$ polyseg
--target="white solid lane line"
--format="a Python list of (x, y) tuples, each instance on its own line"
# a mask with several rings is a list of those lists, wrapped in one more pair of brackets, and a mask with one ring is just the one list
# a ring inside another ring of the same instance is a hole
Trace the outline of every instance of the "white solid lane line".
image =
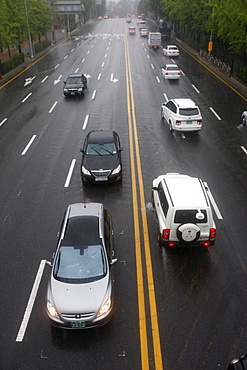
[(49, 113), (53, 113), (52, 112), (57, 104), (58, 102), (57, 100), (53, 105), (49, 111)]
[(223, 219), (223, 218), (216, 203), (210, 190), (206, 182), (204, 182), (204, 183), (206, 187), (209, 199), (213, 207), (218, 218), (219, 219)]
[(35, 139), (36, 137), (36, 135), (33, 135), (29, 142), (21, 154), (21, 155), (25, 155), (31, 145)]
[(217, 113), (216, 113), (212, 107), (209, 107), (210, 109), (219, 121), (220, 119), (221, 121), (221, 119)]
[(22, 103), (26, 101), (32, 94), (33, 93), (29, 93), (22, 101)]
[(0, 126), (2, 126), (7, 120), (7, 118), (5, 118), (0, 122)]
[(247, 149), (243, 146), (241, 146), (241, 148), (245, 153), (246, 155), (247, 153)]
[(72, 175), (76, 161), (76, 159), (73, 159), (71, 163), (71, 164), (67, 177), (64, 187), (68, 187), (69, 186)]
[(82, 129), (83, 130), (85, 130), (86, 129), (89, 117), (89, 115), (86, 115)]
[(29, 320), (32, 310), (36, 297), (39, 286), (43, 273), (46, 261), (47, 260), (41, 260), (40, 264), (35, 280), (29, 299), (23, 318), (18, 334), (16, 338), (16, 342), (22, 342), (22, 341), (24, 337), (25, 333)]
[(196, 86), (192, 84), (192, 86), (197, 93), (200, 93), (200, 91), (195, 87)]

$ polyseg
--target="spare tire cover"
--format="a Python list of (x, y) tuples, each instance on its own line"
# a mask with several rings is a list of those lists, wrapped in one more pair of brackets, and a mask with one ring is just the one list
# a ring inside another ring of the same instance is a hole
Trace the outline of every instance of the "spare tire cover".
[(200, 229), (196, 224), (190, 223), (185, 223), (187, 224), (182, 224), (178, 227), (177, 232), (177, 236), (179, 240), (179, 241), (189, 243), (197, 241), (200, 235)]

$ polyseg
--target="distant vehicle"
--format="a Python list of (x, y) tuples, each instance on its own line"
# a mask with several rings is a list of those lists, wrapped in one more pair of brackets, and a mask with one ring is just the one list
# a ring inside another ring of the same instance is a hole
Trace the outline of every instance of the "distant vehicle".
[(59, 235), (59, 239), (53, 263), (48, 261), (46, 264), (52, 268), (47, 288), (46, 301), (46, 311), (51, 324), (56, 327), (63, 329), (85, 329), (102, 326), (108, 322), (112, 317), (114, 304), (114, 280), (112, 266), (117, 260), (114, 256), (114, 251), (113, 230), (111, 216), (101, 203), (76, 203), (68, 206), (64, 216)]
[(65, 97), (69, 96), (73, 96), (77, 95), (78, 96), (82, 96), (86, 94), (87, 88), (87, 78), (82, 74), (70, 74), (66, 80), (65, 82), (64, 80), (63, 92)]
[(128, 27), (128, 33), (131, 35), (135, 35), (136, 33), (136, 28), (134, 27)]
[(146, 14), (141, 14), (141, 18), (142, 20), (146, 20)]
[(163, 53), (165, 56), (174, 57), (179, 57), (180, 52), (176, 45), (168, 45), (164, 48), (163, 49)]
[(104, 18), (102, 16), (98, 16), (97, 18), (98, 20), (102, 20)]
[(210, 203), (207, 192), (208, 188), (206, 184), (201, 179), (177, 173), (169, 173), (159, 176), (153, 180), (152, 193), (152, 203), (158, 219), (158, 243), (160, 246), (164, 245), (168, 247), (201, 247), (208, 247), (214, 245), (216, 236), (216, 228)]
[(143, 37), (148, 37), (149, 32), (148, 29), (144, 28), (143, 27), (140, 31), (140, 36)]
[(181, 72), (179, 68), (176, 64), (167, 64), (161, 69), (164, 79), (179, 79), (181, 75)]
[(168, 20), (160, 18), (158, 22), (158, 30), (161, 34), (162, 35), (162, 39), (169, 40), (171, 36), (172, 24), (172, 22)]
[(166, 120), (169, 126), (171, 133), (173, 130), (180, 131), (196, 131), (201, 130), (202, 126), (202, 118), (200, 110), (198, 106), (191, 99), (185, 98), (178, 98), (176, 99), (172, 99), (167, 102), (162, 104), (161, 109), (161, 118)]
[(126, 18), (126, 22), (129, 23), (131, 23), (131, 14), (127, 14)]
[(148, 41), (148, 47), (151, 48), (159, 48), (157, 49), (161, 48), (161, 34), (158, 32), (149, 32)]
[(81, 173), (82, 182), (96, 184), (103, 183), (122, 182), (122, 165), (121, 154), (122, 148), (120, 144), (120, 140), (118, 135), (115, 131), (105, 130), (96, 130), (89, 132), (84, 141), (82, 152)]
[(107, 15), (106, 13), (104, 16), (104, 19), (108, 19), (109, 17), (108, 13)]
[(142, 20), (138, 21), (138, 29), (141, 30), (143, 28), (147, 28), (146, 22)]

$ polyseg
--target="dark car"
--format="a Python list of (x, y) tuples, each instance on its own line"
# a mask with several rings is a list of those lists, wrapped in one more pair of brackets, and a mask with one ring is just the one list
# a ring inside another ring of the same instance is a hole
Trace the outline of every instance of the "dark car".
[(97, 130), (89, 132), (85, 139), (82, 151), (81, 175), (83, 183), (87, 182), (94, 183), (100, 183), (121, 182), (122, 178), (122, 168), (121, 153), (122, 149), (120, 143), (119, 135), (114, 131), (106, 130)]
[(228, 366), (227, 370), (247, 370), (247, 355), (244, 355), (238, 358), (233, 359), (228, 365)]
[(65, 97), (69, 96), (73, 96), (78, 95), (76, 96), (81, 96), (85, 95), (87, 88), (87, 79), (85, 75), (81, 74), (70, 74), (67, 79), (64, 83), (63, 92)]

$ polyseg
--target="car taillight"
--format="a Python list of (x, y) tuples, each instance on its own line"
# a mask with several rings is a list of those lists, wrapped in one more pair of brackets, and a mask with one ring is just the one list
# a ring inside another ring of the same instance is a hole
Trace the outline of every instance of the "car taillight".
[(179, 75), (182, 73), (179, 71), (178, 74)]
[(176, 125), (181, 125), (181, 121), (177, 120), (176, 123)]
[(162, 232), (162, 238), (167, 240), (168, 238), (169, 240), (170, 229), (164, 229)]
[(197, 124), (200, 125), (202, 125), (202, 120), (197, 120)]
[(170, 73), (166, 72), (164, 73), (167, 75)]
[(210, 241), (215, 240), (216, 236), (216, 229), (214, 228), (210, 228), (210, 230), (209, 239), (212, 240)]
[(160, 47), (162, 46), (158, 45), (158, 49), (162, 48)]

